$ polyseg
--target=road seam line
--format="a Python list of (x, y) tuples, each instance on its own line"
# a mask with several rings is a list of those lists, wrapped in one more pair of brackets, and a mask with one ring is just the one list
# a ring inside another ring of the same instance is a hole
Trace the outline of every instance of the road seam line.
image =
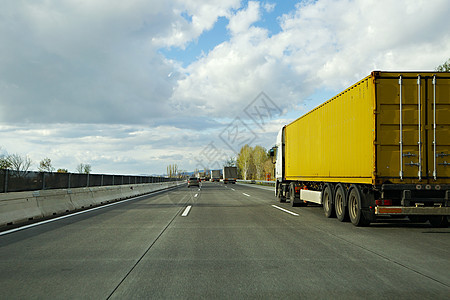
[[(128, 277), (142, 260), (145, 256), (156, 243), (159, 239), (173, 222), (179, 214), (181, 210), (181, 207), (178, 211), (169, 222), (163, 229), (156, 238), (148, 247), (146, 250), (127, 273), (113, 290), (107, 298), (107, 300), (110, 299), (113, 295), (119, 288), (122, 284)], [(184, 198), (188, 195), (185, 195), (181, 200), (180, 202), (182, 202)], [(186, 204), (191, 199), (189, 199), (184, 203)]]

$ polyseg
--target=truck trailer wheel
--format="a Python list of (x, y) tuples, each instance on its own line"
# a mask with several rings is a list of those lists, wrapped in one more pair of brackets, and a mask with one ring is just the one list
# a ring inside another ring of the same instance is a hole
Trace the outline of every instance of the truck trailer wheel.
[(348, 204), (349, 216), (351, 221), (353, 225), (358, 226), (366, 226), (370, 224), (369, 220), (367, 220), (362, 211), (362, 196), (358, 186), (354, 185), (352, 185), (350, 189), (349, 195), (348, 198)]
[(286, 197), (283, 195), (282, 190), (282, 186), (281, 184), (277, 184), (277, 198), (280, 203), (282, 203), (286, 202)]
[(335, 210), (337, 219), (342, 222), (347, 220), (348, 218), (347, 208), (345, 198), (346, 200), (346, 194), (344, 188), (342, 184), (338, 184), (336, 187), (334, 201), (335, 199)]
[(322, 193), (322, 201), (323, 205), (324, 213), (327, 218), (335, 217), (335, 211), (333, 197), (334, 193), (332, 185), (327, 183), (324, 187)]
[(417, 215), (409, 215), (408, 218), (412, 223), (424, 223), (428, 220), (427, 216)]
[(430, 223), (433, 226), (431, 227), (441, 228), (445, 228), (449, 225), (447, 216), (441, 216), (437, 215), (439, 216), (431, 216), (428, 218)]
[(307, 204), (303, 201), (300, 198), (300, 194), (295, 192), (295, 188), (296, 184), (295, 183), (291, 183), (289, 187), (289, 191), (290, 201), (292, 207), (301, 206), (306, 206)]
[(291, 206), (293, 207), (297, 206), (300, 199), (297, 196), (295, 192), (295, 185), (294, 183), (290, 183), (289, 188), (289, 193)]

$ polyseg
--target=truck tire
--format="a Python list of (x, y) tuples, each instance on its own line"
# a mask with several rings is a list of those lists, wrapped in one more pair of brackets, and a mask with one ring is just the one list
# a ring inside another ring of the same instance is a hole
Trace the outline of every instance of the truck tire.
[(349, 192), (348, 199), (348, 208), (350, 220), (351, 221), (353, 225), (360, 227), (361, 226), (366, 226), (370, 224), (369, 220), (366, 218), (362, 210), (362, 205), (363, 201), (361, 193), (359, 187), (356, 185), (352, 185)]
[(344, 188), (342, 184), (338, 184), (336, 187), (334, 201), (335, 199), (335, 210), (337, 219), (342, 222), (348, 220), (348, 214), (346, 202), (346, 193)]
[(289, 186), (289, 193), (290, 203), (292, 207), (295, 207), (297, 205), (295, 197), (295, 187), (293, 183), (292, 182)]
[(441, 216), (437, 215), (439, 216), (431, 216), (428, 218), (431, 225), (436, 228), (445, 228), (449, 225), (447, 216)]
[(287, 197), (283, 196), (282, 190), (282, 186), (281, 184), (277, 184), (277, 198), (280, 203), (284, 203), (286, 202), (286, 198)]
[(428, 220), (427, 216), (417, 215), (409, 215), (408, 218), (410, 221), (410, 222), (415, 223), (424, 223)]
[(295, 193), (295, 184), (293, 183), (291, 183), (289, 188), (290, 202), (292, 207), (301, 206), (305, 206), (305, 204), (304, 202), (300, 200), (300, 195)]
[(334, 190), (332, 185), (327, 183), (324, 187), (322, 193), (322, 201), (323, 205), (324, 213), (327, 218), (335, 217), (335, 211), (333, 198), (334, 194)]

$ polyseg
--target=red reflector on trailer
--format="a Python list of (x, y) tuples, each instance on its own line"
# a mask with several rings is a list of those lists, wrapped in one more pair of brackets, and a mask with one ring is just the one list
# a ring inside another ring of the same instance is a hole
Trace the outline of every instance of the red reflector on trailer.
[(388, 206), (392, 206), (392, 200), (390, 199), (385, 199), (384, 201), (384, 205)]
[(390, 206), (394, 205), (392, 203), (392, 199), (386, 199), (382, 200), (376, 200), (375, 202), (377, 206)]
[(378, 211), (380, 214), (386, 213), (384, 214), (389, 214), (402, 213), (402, 209), (400, 208), (379, 208)]

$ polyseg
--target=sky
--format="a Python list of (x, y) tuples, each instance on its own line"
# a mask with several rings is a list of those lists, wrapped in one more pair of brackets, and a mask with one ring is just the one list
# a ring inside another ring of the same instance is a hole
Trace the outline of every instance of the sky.
[(176, 164), (179, 170), (210, 169), (220, 168), (225, 160), (236, 155), (242, 145), (272, 147), (280, 128), (376, 70), (417, 71), (432, 70), (450, 58), (450, 0), (306, 0), (302, 1), (178, 0), (2, 0), (0, 18), (0, 155), (17, 154), (29, 157), (33, 162), (31, 169), (36, 170), (42, 158), (50, 158), (54, 167), (74, 172), (79, 163), (91, 164), (93, 173), (142, 175), (165, 174), (168, 165)]

